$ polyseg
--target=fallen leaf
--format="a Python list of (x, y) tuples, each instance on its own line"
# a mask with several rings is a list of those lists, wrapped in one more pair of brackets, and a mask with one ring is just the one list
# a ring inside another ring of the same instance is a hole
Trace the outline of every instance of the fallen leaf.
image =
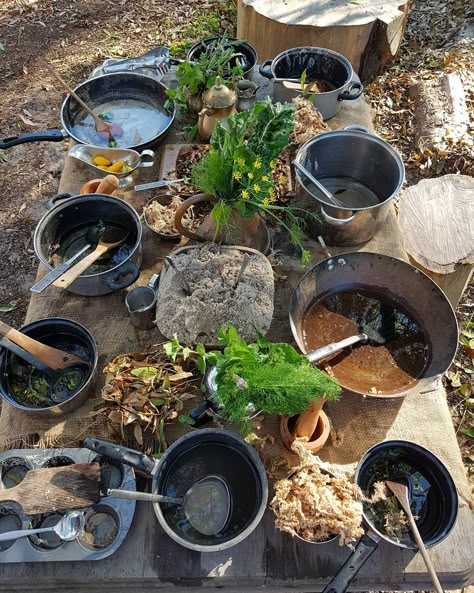
[(34, 127), (37, 125), (25, 116), (20, 113), (21, 114), (18, 114), (20, 119), (27, 125)]
[(17, 307), (15, 306), (0, 306), (0, 312), (4, 313), (12, 311)]

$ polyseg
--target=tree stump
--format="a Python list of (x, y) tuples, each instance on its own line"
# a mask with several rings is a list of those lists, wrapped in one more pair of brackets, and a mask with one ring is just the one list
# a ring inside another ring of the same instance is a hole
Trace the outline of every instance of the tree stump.
[(431, 277), (443, 290), (453, 306), (456, 307), (472, 275), (474, 266), (474, 179), (468, 176), (451, 174), (438, 178), (422, 180), (417, 184), (408, 188), (402, 195), (399, 202), (399, 221), (407, 252), (413, 264)]
[(238, 37), (247, 41), (257, 50), (260, 62), (274, 57), (281, 52), (294, 47), (309, 46), (329, 48), (342, 54), (351, 62), (355, 70), (363, 80), (374, 77), (382, 71), (386, 63), (397, 54), (402, 40), (409, 8), (409, 0), (238, 0), (238, 20), (237, 31)]

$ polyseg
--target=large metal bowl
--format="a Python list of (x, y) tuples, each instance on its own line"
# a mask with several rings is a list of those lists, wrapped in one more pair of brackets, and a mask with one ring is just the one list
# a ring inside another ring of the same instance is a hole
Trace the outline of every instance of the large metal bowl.
[[(433, 388), (434, 381), (448, 369), (456, 353), (458, 341), (458, 326), (453, 308), (440, 288), (426, 275), (411, 265), (399, 259), (384, 255), (364, 252), (344, 254), (326, 259), (313, 267), (302, 277), (291, 298), (289, 316), (292, 333), (301, 351), (306, 354), (307, 350), (303, 336), (303, 323), (305, 315), (311, 305), (321, 298), (343, 290), (364, 290), (381, 295), (399, 305), (401, 309), (409, 313), (422, 329), (429, 348), (428, 358), (420, 377), (409, 385), (391, 392), (386, 390), (382, 394), (359, 391), (350, 381), (339, 381), (343, 388), (364, 395), (378, 397), (401, 397)], [(337, 365), (332, 369), (337, 380)]]

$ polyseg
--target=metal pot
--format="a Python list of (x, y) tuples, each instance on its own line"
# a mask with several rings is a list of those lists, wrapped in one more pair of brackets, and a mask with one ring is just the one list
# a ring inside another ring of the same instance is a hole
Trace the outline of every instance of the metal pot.
[(320, 113), (324, 120), (334, 117), (340, 109), (344, 100), (353, 100), (359, 98), (363, 91), (363, 86), (353, 69), (349, 61), (342, 55), (329, 49), (316, 47), (299, 47), (286, 50), (277, 55), (273, 60), (267, 60), (260, 65), (259, 70), (261, 75), (272, 80), (274, 84), (273, 96), (275, 101), (284, 102), (291, 102), (293, 98), (302, 94), (300, 80), (305, 70), (308, 83), (315, 80), (323, 81), (332, 89), (325, 92), (315, 93), (311, 99), (315, 107)]
[[(123, 258), (119, 261), (107, 259), (105, 263), (98, 265), (96, 271), (79, 276), (66, 290), (82, 296), (101, 296), (129, 286), (137, 280), (142, 259), (142, 249), (141, 245), (142, 227), (138, 214), (128, 203), (118, 198), (102, 194), (89, 194), (72, 197), (68, 194), (63, 194), (52, 199), (49, 205), (52, 209), (44, 215), (37, 225), (34, 235), (34, 247), (36, 255), (42, 264), (50, 271), (54, 268), (49, 262), (50, 248), (62, 238), (72, 237), (71, 241), (81, 242), (81, 247), (85, 245), (85, 236), (87, 232), (87, 226), (101, 220), (105, 223), (114, 223), (128, 229), (130, 234), (121, 249)], [(77, 243), (71, 243), (71, 247)]]
[[(244, 63), (242, 67), (245, 78), (251, 78), (253, 71), (258, 59), (256, 50), (246, 42), (235, 38), (227, 37), (228, 42), (239, 42), (234, 45), (228, 45), (237, 53), (242, 53), (244, 57), (241, 59)], [(189, 50), (187, 56), (187, 61), (193, 61), (198, 59), (200, 55), (204, 52), (216, 42), (222, 39), (218, 37), (213, 37), (211, 38), (204, 39), (194, 44)], [(236, 60), (233, 64), (231, 61), (231, 67), (238, 65)]]
[(95, 340), (91, 333), (83, 326), (76, 322), (61, 318), (47, 318), (23, 326), (20, 330), (24, 334), (53, 347), (62, 347), (66, 344), (81, 348), (80, 356), (88, 360), (90, 367), (87, 375), (77, 391), (64, 401), (48, 407), (40, 408), (33, 408), (19, 402), (11, 392), (8, 385), (9, 370), (15, 355), (4, 348), (0, 349), (0, 396), (14, 407), (23, 411), (43, 416), (56, 416), (65, 414), (75, 409), (87, 400), (93, 388), (98, 359), (98, 353)]
[[(247, 444), (243, 439), (224, 430), (216, 429), (202, 429), (185, 435), (172, 444), (158, 460), (137, 451), (93, 438), (85, 438), (83, 446), (132, 467), (152, 477), (151, 493), (172, 496), (182, 496), (197, 480), (192, 475), (201, 464), (203, 475), (197, 478), (216, 473), (227, 481), (234, 502), (230, 520), (222, 532), (214, 536), (201, 535), (198, 539), (191, 526), (184, 526), (179, 533), (179, 526), (174, 524), (169, 514), (170, 504), (153, 503), (154, 511), (163, 530), (175, 541), (186, 548), (201, 552), (218, 552), (229, 548), (241, 542), (253, 532), (260, 522), (265, 511), (268, 497), (268, 484), (265, 470), (254, 448)], [(221, 452), (212, 459), (202, 457), (200, 447), (214, 446), (214, 453)], [(176, 487), (168, 481), (173, 472), (181, 472)], [(240, 461), (240, 472), (228, 462), (227, 456)], [(246, 505), (238, 504), (245, 499)]]
[(296, 161), (302, 165), (340, 201), (348, 206), (335, 206), (319, 189), (296, 170), (297, 188), (297, 195), (304, 200), (310, 210), (315, 210), (320, 213), (321, 222), (307, 230), (315, 238), (322, 233), (326, 243), (333, 245), (356, 245), (370, 240), (382, 226), (392, 206), (392, 201), (402, 186), (405, 174), (404, 164), (399, 154), (386, 142), (368, 130), (359, 126), (349, 126), (344, 129), (321, 133), (303, 145), (297, 153)]
[[(137, 140), (137, 135), (128, 143), (121, 143), (120, 148), (130, 148), (139, 151), (154, 144), (164, 137), (169, 130), (175, 118), (176, 108), (174, 104), (170, 110), (164, 107), (169, 100), (166, 93), (166, 86), (152, 77), (127, 71), (103, 75), (87, 80), (74, 89), (77, 95), (86, 102), (95, 113), (101, 114), (101, 105), (105, 110), (114, 112), (111, 103), (120, 104), (123, 108), (123, 102), (129, 100), (138, 100), (148, 104), (156, 112), (160, 112), (163, 116), (159, 129), (152, 129), (147, 137)], [(103, 145), (107, 149), (107, 142), (99, 139), (92, 141), (86, 128), (76, 126), (83, 116), (83, 109), (69, 94), (62, 104), (60, 117), (63, 129), (57, 129), (28, 133), (6, 138), (0, 140), (0, 149), (4, 149), (28, 142), (47, 141), (61, 141), (69, 136), (77, 142), (84, 144)]]
[[(452, 530), (456, 521), (458, 510), (458, 498), (456, 488), (450, 473), (441, 461), (430, 451), (412, 442), (395, 440), (382, 442), (374, 446), (365, 453), (358, 465), (355, 477), (356, 482), (364, 492), (373, 479), (371, 471), (376, 461), (389, 450), (395, 451), (401, 463), (404, 460), (412, 466), (417, 467), (424, 478), (428, 480), (430, 486), (424, 506), (419, 511), (420, 515), (416, 522), (426, 547), (430, 548), (442, 542)], [(414, 543), (406, 544), (395, 540), (378, 530), (373, 522), (364, 511), (363, 518), (368, 529), (357, 545), (353, 552), (337, 574), (324, 589), (322, 593), (344, 593), (359, 571), (378, 546), (379, 542), (383, 540), (401, 548), (418, 549)], [(390, 479), (395, 479), (399, 476), (395, 475)]]

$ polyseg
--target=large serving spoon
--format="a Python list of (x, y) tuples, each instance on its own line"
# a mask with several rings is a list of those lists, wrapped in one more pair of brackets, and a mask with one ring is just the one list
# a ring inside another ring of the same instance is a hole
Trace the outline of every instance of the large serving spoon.
[(305, 167), (295, 160), (294, 159), (293, 163), (296, 169), (308, 180), (319, 189), (332, 204), (336, 206), (347, 208), (347, 205), (345, 204), (328, 191), (326, 187), (311, 174)]
[(65, 514), (54, 526), (32, 529), (16, 530), (0, 534), (0, 542), (13, 541), (23, 537), (28, 537), (35, 534), (50, 533), (55, 533), (64, 541), (71, 541), (75, 539), (81, 534), (84, 529), (84, 517), (82, 513), (78, 511), (72, 511)]
[(66, 288), (70, 286), (72, 282), (93, 264), (101, 256), (111, 249), (120, 245), (128, 238), (129, 231), (123, 228), (111, 227), (106, 227), (104, 233), (97, 244), (96, 248), (88, 255), (76, 264), (52, 284), (60, 288)]
[(204, 535), (212, 536), (217, 534), (225, 527), (231, 512), (232, 503), (229, 489), (225, 480), (218, 475), (211, 475), (203, 478), (190, 487), (183, 497), (172, 497), (163, 495), (116, 489), (108, 489), (107, 494), (113, 497), (130, 500), (138, 500), (147, 502), (166, 503), (182, 506), (186, 517), (191, 525), (198, 531)]
[(117, 124), (104, 121), (93, 112), (91, 108), (87, 105), (52, 67), (49, 63), (42, 59), (38, 59), (48, 70), (62, 85), (69, 93), (83, 108), (94, 120), (97, 133), (107, 138), (112, 139), (115, 137), (121, 137), (123, 134), (123, 128)]
[(439, 593), (444, 593), (444, 592), (437, 575), (426, 548), (411, 510), (409, 496), (409, 489), (405, 478), (401, 478), (396, 481), (386, 481), (385, 484), (394, 494), (401, 506), (408, 520), (408, 522), (431, 579), (436, 592)]
[(31, 354), (42, 363), (51, 369), (58, 370), (65, 369), (71, 366), (89, 364), (86, 360), (64, 351), (44, 344), (17, 330), (0, 321), (0, 334), (12, 342), (13, 342)]

